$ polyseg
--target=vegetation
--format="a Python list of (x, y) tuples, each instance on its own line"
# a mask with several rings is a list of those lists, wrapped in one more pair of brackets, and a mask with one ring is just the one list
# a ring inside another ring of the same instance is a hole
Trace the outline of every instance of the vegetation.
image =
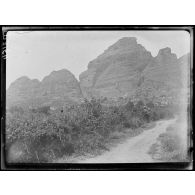
[(63, 156), (70, 156), (74, 154), (82, 155), (87, 153), (91, 153), (101, 149), (106, 149), (106, 145), (115, 134), (128, 128), (131, 129), (132, 137), (142, 132), (136, 129), (147, 123), (161, 119), (173, 117), (173, 114), (171, 106), (154, 105), (152, 102), (144, 103), (141, 101), (134, 102), (130, 99), (126, 104), (122, 105), (114, 106), (102, 104), (102, 100), (91, 99), (93, 100), (86, 100), (81, 104), (68, 107), (64, 109), (54, 110), (50, 110), (46, 107), (25, 110), (19, 107), (12, 108), (7, 111), (6, 118), (6, 145), (8, 162), (51, 162), (54, 160)]
[(169, 126), (166, 130), (166, 132), (161, 134), (158, 138), (156, 143), (152, 145), (149, 152), (155, 160), (156, 159), (157, 159), (161, 161), (169, 162), (179, 162), (186, 161), (187, 159), (187, 142), (187, 138), (188, 137), (183, 134), (182, 133), (182, 128), (181, 130), (182, 125), (181, 121), (177, 121), (174, 125)]

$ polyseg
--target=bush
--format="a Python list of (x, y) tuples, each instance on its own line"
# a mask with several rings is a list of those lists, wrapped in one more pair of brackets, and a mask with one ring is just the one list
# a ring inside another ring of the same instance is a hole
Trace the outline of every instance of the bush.
[(8, 111), (12, 113), (16, 113), (23, 114), (24, 113), (24, 109), (22, 107), (16, 106), (12, 106), (11, 109), (10, 107)]
[[(183, 136), (179, 133), (182, 132), (179, 130), (180, 126), (179, 124), (174, 124), (176, 125), (169, 126), (166, 131), (166, 132), (160, 135), (157, 139), (157, 143), (156, 143), (152, 146), (150, 150), (150, 154), (153, 156), (158, 155), (158, 159), (165, 161), (186, 161), (187, 159), (187, 151), (185, 150), (185, 146), (183, 145), (181, 136)], [(156, 150), (157, 146), (160, 149)]]
[(73, 154), (75, 152), (74, 145), (71, 143), (66, 143), (63, 148), (62, 151), (63, 155), (69, 155), (69, 156)]
[(50, 106), (42, 106), (44, 107), (40, 107), (31, 109), (32, 112), (36, 113), (40, 113), (49, 114), (50, 108)]
[(162, 148), (164, 152), (173, 152), (173, 151), (178, 149), (179, 147), (180, 142), (179, 138), (177, 134), (174, 135), (169, 133), (163, 133), (165, 134), (161, 134), (160, 138), (159, 138), (162, 145)]
[(43, 162), (51, 162), (53, 159), (61, 157), (65, 155), (69, 156), (75, 153), (80, 154), (93, 152), (98, 149), (105, 148), (106, 143), (114, 133), (119, 132), (124, 128), (132, 128), (132, 135), (136, 135), (141, 132), (138, 128), (145, 123), (155, 120), (166, 118), (172, 116), (170, 109), (164, 107), (154, 106), (154, 104), (145, 104), (141, 101), (135, 103), (130, 99), (126, 104), (117, 106), (109, 106), (101, 104), (101, 101), (93, 98), (92, 100), (85, 100), (81, 105), (72, 105), (64, 109), (64, 113), (57, 110), (50, 112), (48, 106), (43, 107), (33, 110), (23, 111), (19, 108), (15, 108), (8, 112), (6, 118), (6, 142), (8, 149), (13, 145), (18, 142), (24, 145), (26, 149), (23, 152), (20, 161)]
[(130, 100), (129, 100), (125, 107), (127, 111), (133, 111), (134, 107), (134, 103)]
[(136, 117), (132, 117), (129, 119), (125, 119), (127, 120), (123, 123), (124, 127), (129, 128), (135, 129), (141, 126), (143, 123), (140, 118)]

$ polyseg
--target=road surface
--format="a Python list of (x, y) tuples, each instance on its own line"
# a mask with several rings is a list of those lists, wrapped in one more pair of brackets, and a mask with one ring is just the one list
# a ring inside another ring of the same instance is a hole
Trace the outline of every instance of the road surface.
[(79, 161), (78, 163), (144, 163), (155, 162), (148, 153), (149, 149), (150, 149), (151, 145), (155, 143), (157, 138), (160, 134), (165, 132), (167, 127), (171, 124), (175, 122), (176, 118), (171, 120), (166, 120), (157, 122), (155, 127), (144, 131), (143, 133), (135, 137), (127, 139), (124, 143), (120, 144), (113, 148), (109, 151), (105, 152), (102, 154), (98, 156)]

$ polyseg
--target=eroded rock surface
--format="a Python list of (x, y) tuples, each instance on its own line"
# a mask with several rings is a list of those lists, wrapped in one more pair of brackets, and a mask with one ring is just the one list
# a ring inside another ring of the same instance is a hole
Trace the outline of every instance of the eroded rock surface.
[(140, 81), (140, 74), (150, 62), (152, 59), (151, 53), (148, 51), (141, 45), (137, 43), (136, 38), (132, 37), (126, 37), (121, 39), (111, 46), (102, 54), (88, 64), (88, 70), (84, 72), (80, 75), (80, 83), (82, 91), (84, 96), (88, 98), (95, 96), (96, 97), (102, 97), (100, 96), (109, 97), (118, 97), (126, 95), (132, 95), (135, 91)]
[(85, 98), (96, 98), (105, 97), (109, 98), (130, 97), (134, 96), (150, 98), (159, 97), (167, 97), (173, 100), (181, 96), (185, 97), (188, 92), (189, 85), (190, 55), (187, 54), (178, 59), (176, 54), (172, 53), (171, 49), (167, 47), (159, 50), (157, 57), (152, 57), (151, 53), (144, 48), (141, 44), (138, 44), (135, 37), (124, 37), (109, 47), (100, 55), (88, 64), (88, 69), (80, 75), (80, 84), (76, 79), (72, 73), (65, 69), (58, 71), (54, 71), (49, 75), (44, 78), (41, 82), (36, 79), (32, 80), (27, 77), (22, 77), (13, 82), (7, 91), (7, 105), (26, 104), (29, 106), (50, 105), (55, 106), (62, 106), (71, 103), (80, 102)]
[(78, 81), (76, 79), (72, 73), (65, 69), (58, 71), (53, 71), (50, 75), (46, 76), (40, 83), (38, 80), (32, 80), (27, 77), (22, 77), (18, 79), (10, 85), (9, 89), (7, 91), (7, 104), (8, 106), (17, 105), (26, 105), (34, 107), (35, 106), (43, 106), (47, 105), (54, 106), (62, 106), (66, 104), (66, 103), (75, 102), (79, 102), (82, 97), (82, 95)]

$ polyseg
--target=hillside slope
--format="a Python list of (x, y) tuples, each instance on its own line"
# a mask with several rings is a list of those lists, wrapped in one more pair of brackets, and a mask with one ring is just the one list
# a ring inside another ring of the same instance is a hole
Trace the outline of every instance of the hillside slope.
[(26, 105), (34, 107), (39, 106), (49, 105), (52, 106), (62, 106), (66, 104), (67, 103), (74, 102), (78, 102), (82, 98), (82, 94), (80, 88), (79, 83), (71, 72), (65, 69), (57, 71), (54, 71), (49, 75), (43, 78), (44, 79), (40, 82), (37, 80), (32, 80), (27, 77), (22, 77), (13, 82), (7, 91), (7, 106), (18, 105), (22, 106)]
[(50, 75), (46, 76), (41, 82), (36, 79), (31, 80), (27, 77), (22, 77), (13, 82), (7, 91), (7, 106), (18, 105), (39, 106), (48, 105), (57, 107), (72, 103), (79, 102), (84, 98), (96, 98), (105, 97), (113, 99), (128, 97), (136, 97), (146, 99), (164, 98), (168, 101), (174, 102), (180, 98), (178, 97), (184, 97), (184, 100), (189, 91), (189, 74), (190, 56), (187, 54), (178, 59), (176, 54), (172, 53), (170, 48), (167, 47), (159, 50), (157, 57), (152, 57), (151, 53), (144, 48), (141, 44), (138, 44), (135, 37), (124, 37), (109, 47), (100, 55), (95, 59), (89, 62), (87, 70), (80, 74), (80, 83), (71, 72), (65, 69), (57, 71), (53, 71)]

